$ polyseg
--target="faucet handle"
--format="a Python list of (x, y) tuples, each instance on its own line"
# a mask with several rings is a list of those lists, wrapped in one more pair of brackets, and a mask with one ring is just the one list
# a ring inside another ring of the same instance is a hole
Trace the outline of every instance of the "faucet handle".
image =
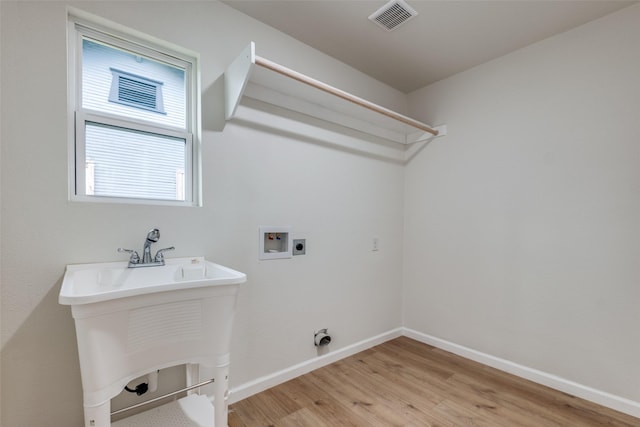
[(168, 251), (175, 250), (175, 247), (172, 246), (172, 247), (165, 248), (158, 250), (155, 256), (154, 261), (157, 262), (164, 262), (164, 252)]
[(136, 264), (140, 262), (139, 253), (138, 255), (137, 251), (123, 248), (118, 248), (117, 251), (121, 253), (131, 253), (129, 261), (130, 264)]

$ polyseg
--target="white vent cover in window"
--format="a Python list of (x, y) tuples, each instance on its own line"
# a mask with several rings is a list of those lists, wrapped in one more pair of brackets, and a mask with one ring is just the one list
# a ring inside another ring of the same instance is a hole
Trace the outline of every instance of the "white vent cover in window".
[(380, 26), (386, 30), (391, 31), (418, 14), (418, 13), (403, 0), (392, 0), (386, 4), (371, 15), (368, 19)]
[(110, 68), (112, 75), (112, 79), (109, 97), (109, 101), (130, 106), (153, 111), (164, 114), (164, 106), (162, 92), (163, 82), (136, 75), (128, 72)]
[(125, 103), (132, 104), (138, 104), (142, 107), (145, 107), (151, 109), (156, 109), (156, 92), (157, 85), (152, 85), (136, 79), (128, 78), (123, 76), (119, 76), (119, 82), (118, 100)]

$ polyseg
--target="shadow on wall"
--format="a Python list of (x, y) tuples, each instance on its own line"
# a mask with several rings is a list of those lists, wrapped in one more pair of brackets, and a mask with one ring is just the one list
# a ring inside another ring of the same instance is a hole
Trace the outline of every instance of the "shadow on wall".
[(203, 130), (216, 131), (220, 132), (224, 129), (226, 120), (225, 108), (224, 85), (224, 72), (215, 81), (215, 82), (203, 91), (201, 99), (202, 121), (202, 126)]
[(251, 98), (245, 97), (241, 102), (237, 113), (230, 122), (262, 133), (276, 135), (301, 142), (309, 143), (372, 159), (401, 165), (405, 163), (405, 145), (393, 142), (354, 130), (297, 112), (292, 111)]
[[(312, 143), (379, 160), (400, 164), (406, 164), (433, 140), (406, 145), (393, 142), (338, 125), (310, 116), (245, 97), (241, 102), (242, 106), (254, 112), (266, 113), (267, 116), (250, 114), (251, 120), (237, 112), (232, 119), (234, 123), (266, 133), (275, 134), (305, 142)], [(225, 77), (224, 72), (207, 88), (203, 92), (201, 100), (202, 104), (202, 115), (203, 131), (222, 132), (227, 124), (225, 109), (224, 82)], [(273, 118), (281, 124), (274, 124)], [(259, 116), (263, 118), (256, 120)]]
[(57, 425), (70, 427), (83, 425), (82, 389), (76, 340), (75, 327), (70, 307), (58, 305), (58, 295), (62, 281), (61, 277), (54, 285), (13, 336), (3, 347), (1, 361), (3, 399), (0, 424), (4, 426), (18, 426)]

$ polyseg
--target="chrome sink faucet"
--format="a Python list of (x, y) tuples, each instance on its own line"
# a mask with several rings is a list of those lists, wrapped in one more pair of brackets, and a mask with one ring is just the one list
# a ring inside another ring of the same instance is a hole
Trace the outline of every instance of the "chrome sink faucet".
[(154, 228), (149, 231), (146, 237), (143, 248), (143, 256), (141, 261), (138, 251), (122, 248), (118, 248), (118, 252), (123, 252), (130, 253), (128, 268), (142, 267), (159, 266), (165, 265), (164, 252), (174, 250), (175, 247), (164, 248), (157, 251), (155, 256), (152, 260), (151, 253), (151, 244), (158, 242), (160, 235), (159, 229)]
[(148, 264), (152, 262), (151, 255), (151, 247), (152, 243), (156, 243), (159, 241), (160, 235), (159, 229), (155, 228), (149, 231), (146, 237), (143, 248), (143, 252), (142, 263), (144, 264)]

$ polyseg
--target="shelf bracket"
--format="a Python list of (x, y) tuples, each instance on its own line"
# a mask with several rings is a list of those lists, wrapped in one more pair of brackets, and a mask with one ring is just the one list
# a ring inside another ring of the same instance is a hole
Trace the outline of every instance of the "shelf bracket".
[(234, 61), (230, 65), (227, 69), (224, 76), (225, 100), (225, 110), (226, 120), (231, 119), (234, 115), (242, 97), (248, 81), (249, 81), (252, 70), (255, 63), (255, 43), (251, 42)]

